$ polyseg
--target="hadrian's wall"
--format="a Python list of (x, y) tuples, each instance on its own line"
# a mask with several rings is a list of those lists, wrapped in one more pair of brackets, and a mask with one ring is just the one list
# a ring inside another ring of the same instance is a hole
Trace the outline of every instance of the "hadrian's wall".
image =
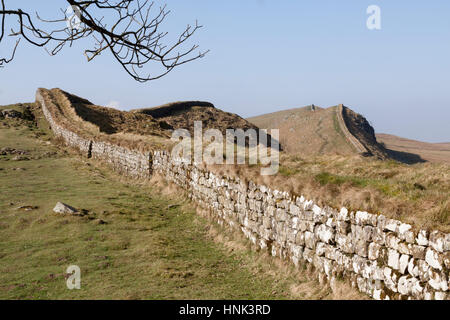
[(340, 278), (347, 279), (361, 291), (376, 299), (450, 299), (449, 287), (450, 251), (450, 235), (437, 231), (413, 230), (412, 226), (386, 217), (365, 212), (350, 212), (344, 208), (337, 210), (327, 207), (320, 207), (303, 197), (295, 197), (288, 193), (271, 189), (266, 186), (243, 182), (238, 178), (222, 177), (171, 157), (167, 151), (157, 151), (146, 153), (131, 150), (108, 143), (89, 140), (67, 130), (54, 121), (39, 90), (36, 98), (41, 105), (45, 116), (55, 134), (62, 137), (68, 145), (75, 147), (85, 154), (110, 163), (116, 169), (133, 176), (148, 177), (155, 171), (185, 190), (190, 198), (201, 207), (208, 209), (214, 220), (242, 231), (254, 244), (276, 256), (289, 261), (297, 265), (301, 262), (311, 263), (325, 277), (330, 281)]
[(367, 153), (368, 151), (366, 147), (352, 134), (350, 132), (347, 127), (347, 126), (343, 117), (343, 110), (344, 106), (341, 104), (337, 106), (336, 111), (336, 115), (339, 126), (344, 135), (349, 142), (354, 146), (358, 153)]
[(95, 141), (91, 139), (84, 138), (58, 124), (52, 116), (47, 104), (54, 103), (43, 97), (44, 92), (38, 90), (36, 96), (36, 100), (42, 107), (43, 113), (51, 127), (55, 135), (60, 137), (64, 140), (66, 144), (77, 149), (88, 157), (105, 161), (111, 165), (116, 170), (133, 177), (147, 177), (151, 176), (152, 168), (151, 162), (152, 154), (150, 151), (145, 153), (138, 151), (132, 150), (103, 141)]

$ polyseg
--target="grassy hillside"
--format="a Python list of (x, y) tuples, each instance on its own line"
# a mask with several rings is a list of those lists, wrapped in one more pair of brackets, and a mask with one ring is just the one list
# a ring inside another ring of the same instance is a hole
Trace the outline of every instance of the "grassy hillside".
[(269, 129), (280, 129), (280, 141), (285, 151), (292, 154), (299, 153), (310, 156), (315, 155), (333, 154), (352, 155), (356, 153), (354, 147), (348, 142), (340, 128), (336, 116), (336, 107), (325, 109), (317, 107), (313, 110), (308, 106), (303, 108), (293, 109), (272, 113), (250, 118), (247, 119), (260, 128)]
[[(24, 153), (19, 158), (7, 152), (0, 156), (0, 299), (298, 299), (363, 298), (356, 291), (339, 282), (334, 293), (314, 280), (313, 271), (283, 266), (278, 260), (253, 251), (241, 237), (213, 226), (197, 214), (178, 191), (164, 196), (163, 188), (170, 188), (157, 181), (137, 184), (116, 175), (109, 169), (82, 158), (72, 151), (52, 145), (48, 127), (41, 115), (37, 120), (39, 127), (28, 121), (18, 120), (0, 120), (0, 149), (8, 147)], [(81, 269), (81, 290), (67, 290), (64, 273), (69, 265), (78, 265)], [(52, 209), (58, 200), (84, 210), (84, 216), (66, 216), (53, 213)]]
[(331, 155), (351, 156), (358, 154), (369, 156), (384, 160), (392, 159), (403, 163), (412, 164), (429, 161), (440, 162), (450, 162), (450, 154), (444, 145), (425, 144), (405, 139), (389, 137), (382, 135), (376, 135), (374, 129), (365, 117), (344, 106), (337, 106), (324, 109), (310, 106), (308, 107), (286, 110), (250, 118), (248, 120), (260, 127), (280, 130), (280, 140), (288, 153), (304, 157)]
[(173, 129), (183, 128), (189, 130), (192, 136), (194, 132), (194, 121), (202, 121), (204, 130), (209, 129), (218, 129), (224, 134), (228, 128), (239, 128), (244, 130), (251, 129), (257, 129), (257, 127), (251, 123), (237, 115), (223, 111), (219, 109), (215, 108), (213, 104), (206, 102), (192, 101), (190, 102), (180, 102), (170, 103), (159, 107), (139, 109), (132, 110), (131, 112), (138, 115), (142, 115), (142, 114), (150, 116), (162, 123), (166, 123), (168, 128)]

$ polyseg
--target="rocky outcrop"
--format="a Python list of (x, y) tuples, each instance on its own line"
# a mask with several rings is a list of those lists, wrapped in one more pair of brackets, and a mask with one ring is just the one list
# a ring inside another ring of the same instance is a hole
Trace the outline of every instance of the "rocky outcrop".
[(16, 110), (12, 109), (3, 109), (5, 110), (1, 110), (1, 115), (6, 119), (22, 118), (22, 113)]
[(68, 205), (58, 201), (53, 210), (56, 213), (67, 215), (75, 214), (78, 213), (78, 210)]
[(349, 131), (349, 128), (345, 120), (344, 121), (345, 107), (341, 104), (337, 106), (336, 110), (337, 118), (339, 125), (340, 128), (346, 138), (350, 143), (355, 148), (358, 153), (364, 154), (368, 154), (369, 150)]
[(273, 255), (297, 265), (303, 262), (311, 264), (330, 281), (340, 278), (347, 279), (361, 291), (376, 299), (449, 299), (450, 235), (438, 231), (414, 230), (410, 224), (362, 211), (351, 212), (345, 208), (338, 209), (319, 206), (312, 201), (286, 192), (232, 177), (220, 176), (172, 157), (167, 151), (142, 152), (79, 136), (56, 123), (46, 104), (53, 103), (42, 96), (43, 92), (38, 90), (37, 99), (56, 136), (61, 136), (68, 145), (76, 148), (86, 155), (108, 162), (116, 169), (131, 176), (148, 177), (154, 172), (159, 172), (163, 177), (181, 187), (192, 201), (208, 210), (211, 219), (241, 231), (253, 243)]
[(390, 157), (386, 149), (377, 141), (374, 128), (370, 124), (365, 117), (342, 105), (338, 105), (338, 117), (341, 124), (341, 128), (349, 141), (357, 148), (359, 152), (369, 156), (374, 156), (380, 159), (386, 160)]

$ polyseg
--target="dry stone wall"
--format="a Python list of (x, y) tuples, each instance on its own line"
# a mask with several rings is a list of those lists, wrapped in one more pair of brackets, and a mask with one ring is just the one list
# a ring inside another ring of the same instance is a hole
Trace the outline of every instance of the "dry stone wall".
[[(55, 135), (60, 137), (64, 140), (66, 144), (77, 149), (88, 157), (98, 159), (106, 162), (111, 165), (114, 169), (130, 176), (142, 178), (147, 178), (151, 176), (152, 168), (152, 153), (132, 150), (103, 141), (97, 141), (85, 138), (74, 132), (67, 130), (56, 122), (51, 113), (48, 104), (54, 103), (43, 97), (44, 93), (40, 88), (36, 95), (36, 100), (41, 106), (44, 115), (51, 127)], [(51, 108), (55, 110), (58, 108)]]
[(151, 176), (152, 170), (152, 153), (150, 152), (145, 153), (143, 152), (132, 150), (105, 142), (98, 141), (100, 142), (93, 141), (90, 153), (90, 157), (105, 161), (111, 165), (115, 170), (130, 176), (142, 178), (147, 178)]
[(55, 121), (48, 108), (47, 104), (52, 103), (48, 101), (46, 102), (40, 90), (37, 91), (36, 98), (36, 102), (41, 105), (44, 116), (49, 124), (52, 130), (55, 135), (60, 137), (64, 140), (66, 144), (72, 147), (79, 149), (83, 153), (88, 154), (91, 141), (87, 139), (81, 137), (75, 133), (68, 130), (64, 128)]
[(156, 151), (146, 154), (102, 142), (91, 141), (66, 130), (54, 122), (42, 98), (38, 94), (37, 100), (41, 103), (44, 114), (56, 135), (62, 136), (68, 145), (78, 148), (89, 156), (110, 162), (114, 168), (132, 176), (149, 177), (153, 171), (158, 172), (168, 180), (183, 188), (191, 199), (200, 206), (209, 210), (211, 216), (218, 222), (242, 231), (254, 244), (276, 256), (289, 261), (296, 265), (306, 262), (312, 264), (319, 272), (331, 282), (337, 279), (347, 279), (361, 291), (376, 299), (449, 299), (450, 235), (438, 231), (414, 230), (411, 225), (395, 220), (361, 211), (350, 212), (345, 208), (338, 210), (328, 207), (320, 207), (310, 200), (249, 182), (245, 183), (239, 178), (221, 177), (175, 158), (165, 151)]
[(344, 108), (343, 104), (341, 104), (337, 106), (336, 111), (336, 115), (339, 126), (341, 130), (346, 138), (355, 148), (359, 153), (368, 153), (368, 151), (366, 147), (352, 134), (351, 134), (346, 125), (343, 116), (343, 108)]

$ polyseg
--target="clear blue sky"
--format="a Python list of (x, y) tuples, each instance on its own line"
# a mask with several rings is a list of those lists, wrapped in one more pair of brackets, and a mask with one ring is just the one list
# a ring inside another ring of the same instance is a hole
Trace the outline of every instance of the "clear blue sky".
[[(66, 49), (55, 57), (49, 57), (44, 50), (21, 44), (15, 61), (0, 71), (0, 104), (5, 104), (33, 100), (36, 87), (58, 87), (87, 98), (95, 103), (103, 105), (116, 101), (122, 109), (153, 106), (172, 101), (185, 100), (209, 100), (219, 108), (246, 117), (314, 103), (323, 107), (344, 103), (369, 119), (377, 131), (432, 142), (450, 141), (450, 0), (421, 1), (391, 0), (321, 0), (313, 1), (285, 0), (281, 1), (269, 0), (172, 0), (167, 3), (172, 12), (168, 20), (168, 30), (172, 33), (182, 29), (184, 25), (197, 19), (204, 27), (195, 38), (202, 48), (211, 50), (207, 57), (182, 67), (160, 80), (144, 84), (133, 81), (108, 54), (88, 63), (82, 54), (83, 43)], [(56, 17), (58, 8), (66, 6), (64, 0), (52, 1), (7, 0), (12, 6), (39, 8), (43, 16)], [(382, 29), (377, 32), (366, 29), (366, 8), (373, 3), (381, 7)], [(0, 48), (2, 55), (7, 51), (4, 43)]]

